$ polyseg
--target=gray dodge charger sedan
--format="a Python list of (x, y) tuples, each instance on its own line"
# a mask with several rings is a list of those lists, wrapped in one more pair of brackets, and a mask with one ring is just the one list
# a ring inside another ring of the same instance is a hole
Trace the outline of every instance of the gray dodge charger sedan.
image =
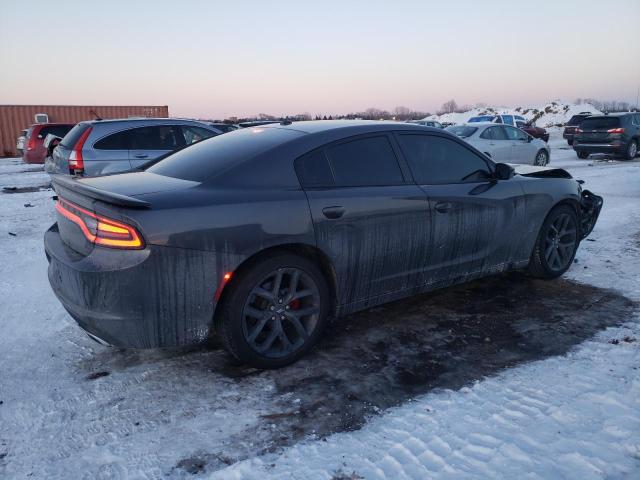
[(49, 279), (55, 294), (78, 324), (94, 339), (112, 346), (140, 348), (196, 344), (218, 334), (229, 353), (241, 361), (262, 368), (278, 368), (297, 359), (316, 343), (328, 319), (418, 293), (509, 270), (526, 269), (536, 277), (551, 279), (563, 274), (570, 266), (581, 240), (593, 230), (603, 200), (585, 189), (564, 170), (496, 163), (457, 137), (442, 130), (404, 123), (320, 121), (276, 124), (239, 130), (194, 144), (138, 171), (90, 178), (55, 177), (57, 221), (44, 235)]

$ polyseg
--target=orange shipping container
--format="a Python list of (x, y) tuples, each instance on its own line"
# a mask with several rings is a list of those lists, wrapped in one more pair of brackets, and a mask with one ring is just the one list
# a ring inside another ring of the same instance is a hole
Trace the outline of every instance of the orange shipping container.
[(35, 114), (47, 114), (49, 122), (75, 123), (85, 120), (92, 120), (97, 118), (106, 119), (134, 117), (165, 118), (169, 117), (168, 106), (90, 106), (68, 105), (0, 105), (0, 157), (16, 157), (16, 141), (21, 131), (36, 123)]

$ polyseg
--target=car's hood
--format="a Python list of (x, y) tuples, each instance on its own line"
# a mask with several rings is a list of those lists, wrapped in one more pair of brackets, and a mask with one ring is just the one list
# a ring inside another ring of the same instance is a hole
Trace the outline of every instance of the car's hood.
[(565, 170), (560, 168), (536, 166), (521, 164), (508, 164), (514, 168), (516, 174), (529, 177), (548, 178), (574, 178)]

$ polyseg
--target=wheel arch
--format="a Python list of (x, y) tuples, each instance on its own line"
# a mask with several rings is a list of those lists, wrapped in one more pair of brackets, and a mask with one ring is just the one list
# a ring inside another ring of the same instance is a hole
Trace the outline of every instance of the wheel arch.
[(237, 278), (239, 278), (254, 265), (263, 259), (278, 253), (291, 253), (302, 257), (317, 263), (327, 282), (331, 299), (331, 304), (330, 315), (335, 314), (338, 296), (337, 287), (337, 279), (334, 266), (328, 256), (320, 249), (313, 245), (301, 243), (289, 243), (272, 246), (259, 251), (250, 256), (240, 263), (234, 270), (231, 278), (222, 288), (219, 292), (213, 316), (213, 321), (214, 327), (218, 323), (220, 307), (225, 301)]

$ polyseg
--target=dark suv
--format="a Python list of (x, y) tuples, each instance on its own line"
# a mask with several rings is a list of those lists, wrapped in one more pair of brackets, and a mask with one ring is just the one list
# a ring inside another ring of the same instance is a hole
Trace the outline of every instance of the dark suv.
[(638, 153), (638, 146), (640, 142), (640, 113), (624, 113), (605, 115), (593, 115), (582, 121), (574, 136), (573, 147), (579, 158), (586, 159), (591, 153), (609, 153), (621, 155), (628, 160), (634, 159)]
[(568, 144), (573, 146), (574, 137), (576, 129), (579, 127), (580, 123), (592, 114), (588, 112), (583, 112), (572, 116), (565, 126), (563, 133), (563, 138), (566, 139)]

